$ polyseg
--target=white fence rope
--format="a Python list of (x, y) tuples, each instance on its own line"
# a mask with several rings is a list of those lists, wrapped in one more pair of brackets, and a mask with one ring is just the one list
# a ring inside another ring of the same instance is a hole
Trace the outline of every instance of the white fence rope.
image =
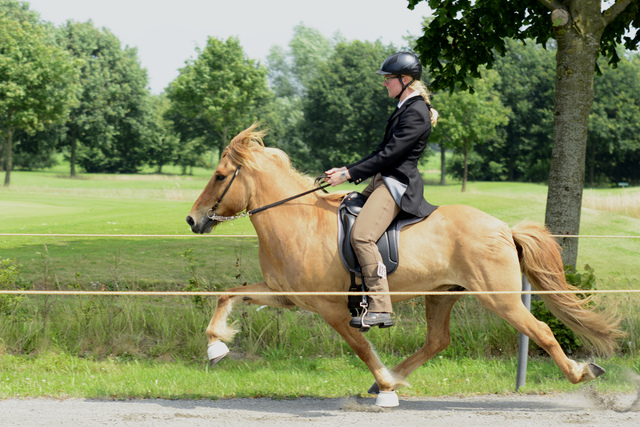
[[(178, 238), (206, 237), (211, 238), (235, 238), (239, 237), (244, 238), (257, 238), (257, 235), (214, 235), (210, 234), (197, 236), (193, 234), (181, 235), (142, 234), (45, 234), (17, 233), (0, 233), (0, 236), (15, 237), (103, 237), (126, 238), (139, 237)], [(551, 235), (551, 237), (558, 238), (615, 238), (636, 239), (640, 239), (640, 236), (627, 236), (611, 235), (607, 236), (599, 235)]]
[(640, 293), (640, 289), (632, 289), (628, 290), (569, 290), (547, 291), (441, 291), (407, 292), (367, 292), (355, 291), (315, 292), (294, 291), (278, 292), (245, 292), (239, 291), (235, 292), (223, 291), (196, 291), (192, 292), (180, 291), (90, 291), (68, 290), (0, 290), (0, 295), (7, 294), (30, 295), (50, 295), (67, 296), (71, 295), (94, 296), (178, 296), (182, 297), (199, 296), (241, 296), (255, 296), (259, 295), (270, 296), (338, 296), (363, 295), (420, 296), (434, 295), (438, 296), (455, 295), (501, 295), (516, 294), (520, 295), (527, 294), (589, 294), (622, 293)]
[[(178, 296), (182, 297), (195, 296), (226, 296), (249, 295), (282, 296), (311, 296), (315, 295), (330, 296), (376, 295), (407, 296), (425, 296), (432, 295), (436, 296), (457, 295), (471, 295), (516, 294), (522, 295), (529, 294), (533, 295), (552, 294), (593, 294), (616, 293), (640, 293), (640, 290), (633, 289), (631, 290), (575, 290), (553, 291), (438, 291), (412, 292), (360, 292), (354, 291), (332, 292), (263, 292), (259, 293), (216, 291), (199, 291), (195, 292), (173, 291), (75, 291), (53, 290), (0, 290), (0, 295), (51, 295), (66, 296), (71, 295), (94, 296)], [(149, 237), (156, 238), (191, 238), (195, 235), (119, 234), (44, 234), (22, 233), (0, 233), (0, 236), (31, 237), (90, 237), (145, 238)], [(573, 238), (613, 238), (640, 239), (640, 236), (613, 236), (591, 235), (552, 235), (552, 237)], [(254, 238), (258, 235), (214, 235), (208, 234), (203, 237), (216, 238)]]

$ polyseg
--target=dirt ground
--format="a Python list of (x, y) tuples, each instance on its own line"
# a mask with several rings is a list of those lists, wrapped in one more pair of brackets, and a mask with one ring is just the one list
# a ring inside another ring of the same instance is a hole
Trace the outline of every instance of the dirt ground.
[(12, 399), (0, 400), (0, 426), (88, 426), (230, 426), (323, 426), (372, 425), (395, 426), (461, 426), (465, 427), (502, 426), (534, 427), (549, 426), (590, 426), (607, 427), (640, 426), (640, 395), (596, 395), (591, 392), (582, 392), (578, 394), (534, 395), (488, 395), (468, 397), (400, 398), (400, 406), (393, 408), (382, 408), (375, 406), (375, 398), (362, 398), (358, 397), (321, 399), (303, 398), (293, 400), (249, 399), (200, 400), (161, 400), (157, 399), (117, 401), (78, 399)]

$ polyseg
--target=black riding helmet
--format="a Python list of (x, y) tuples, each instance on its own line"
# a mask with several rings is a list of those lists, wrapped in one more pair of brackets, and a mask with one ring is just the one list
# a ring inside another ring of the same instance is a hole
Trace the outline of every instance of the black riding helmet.
[(399, 99), (405, 89), (413, 83), (413, 81), (420, 79), (422, 72), (422, 65), (415, 54), (408, 52), (398, 52), (385, 59), (377, 73), (380, 75), (395, 75), (399, 76), (404, 75), (409, 75), (414, 79), (405, 86), (400, 78), (402, 90), (396, 98)]

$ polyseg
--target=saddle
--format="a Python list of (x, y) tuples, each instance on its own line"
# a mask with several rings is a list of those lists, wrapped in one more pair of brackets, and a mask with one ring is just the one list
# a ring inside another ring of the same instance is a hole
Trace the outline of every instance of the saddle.
[[(356, 192), (350, 192), (342, 201), (338, 210), (338, 239), (339, 253), (344, 267), (351, 274), (351, 285), (349, 290), (355, 292), (368, 291), (362, 279), (362, 272), (355, 253), (350, 241), (351, 232), (356, 219), (367, 199), (363, 194)], [(400, 230), (405, 226), (419, 222), (423, 219), (401, 212), (390, 225), (387, 230), (380, 238), (377, 243), (378, 249), (381, 255), (387, 271), (387, 275), (391, 274), (397, 269), (399, 262), (399, 242)], [(349, 308), (354, 318), (358, 317), (366, 301), (366, 296), (355, 295), (349, 297)], [(360, 278), (361, 283), (360, 288), (356, 282), (356, 277)]]

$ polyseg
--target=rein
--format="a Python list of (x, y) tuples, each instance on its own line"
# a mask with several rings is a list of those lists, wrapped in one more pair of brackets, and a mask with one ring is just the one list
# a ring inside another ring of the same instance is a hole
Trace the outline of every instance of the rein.
[[(240, 171), (241, 165), (238, 166), (232, 178), (220, 197), (212, 208), (207, 211), (207, 217), (214, 221), (223, 222), (242, 218), (283, 204), (319, 190), (323, 190), (331, 185), (329, 183), (321, 185), (315, 188), (265, 206), (260, 207), (238, 215), (228, 217), (220, 216), (215, 213), (215, 210), (219, 205), (231, 186)], [(315, 179), (317, 184), (324, 176), (319, 177)]]

